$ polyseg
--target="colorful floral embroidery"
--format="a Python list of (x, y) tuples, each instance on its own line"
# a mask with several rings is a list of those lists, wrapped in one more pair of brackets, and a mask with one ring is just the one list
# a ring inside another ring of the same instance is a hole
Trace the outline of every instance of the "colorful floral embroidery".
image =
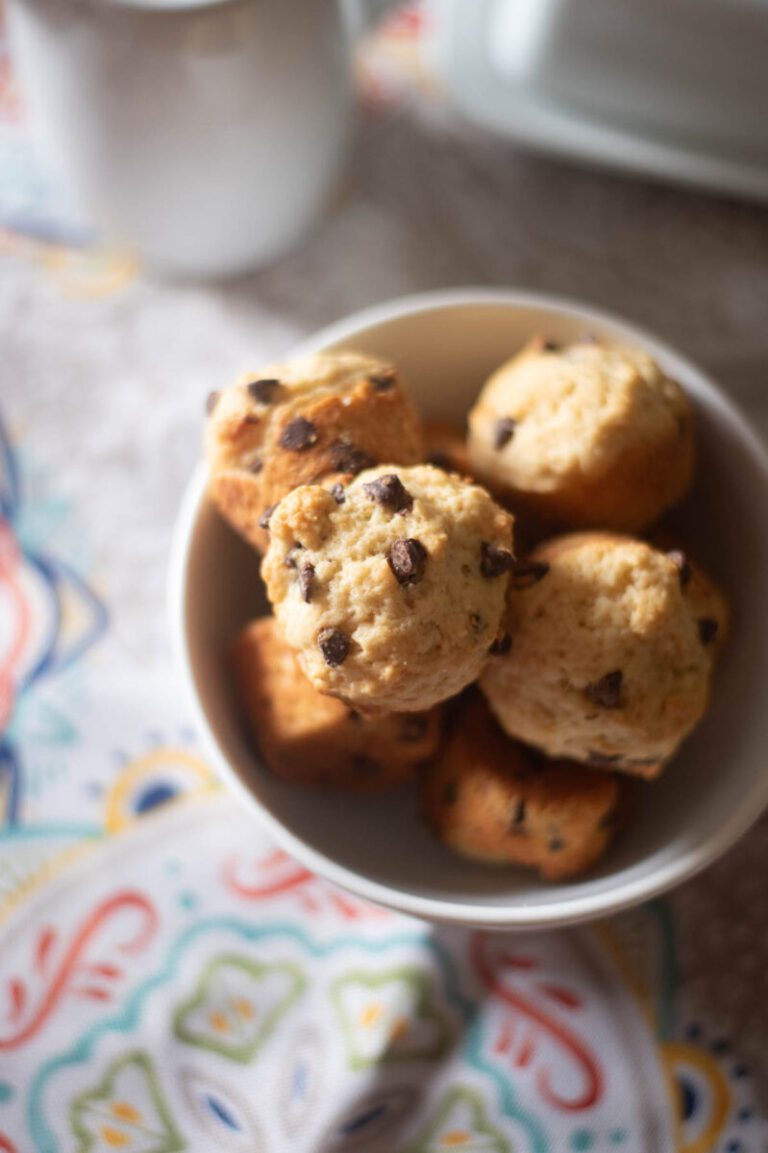
[(200, 978), (195, 993), (176, 1010), (173, 1019), (174, 1032), (180, 1040), (242, 1063), (250, 1062), (280, 1019), (300, 995), (305, 986), (305, 980), (298, 967), (292, 964), (262, 964), (239, 956), (226, 954), (215, 957), (207, 964)]
[(499, 1129), (489, 1123), (485, 1104), (478, 1093), (468, 1087), (458, 1087), (451, 1090), (438, 1109), (435, 1117), (425, 1134), (410, 1147), (408, 1153), (512, 1153), (512, 1147)]
[(412, 1059), (435, 1059), (445, 1052), (450, 1042), (451, 1032), (448, 1019), (434, 1006), (430, 982), (426, 972), (416, 968), (402, 968), (382, 974), (364, 971), (350, 973), (335, 982), (332, 993), (346, 1041), (349, 1063), (352, 1068)]
[(150, 1058), (142, 1052), (133, 1052), (111, 1062), (98, 1086), (78, 1095), (70, 1106), (70, 1122), (72, 1131), (79, 1141), (76, 1153), (177, 1153), (186, 1147), (174, 1123), (160, 1087)]

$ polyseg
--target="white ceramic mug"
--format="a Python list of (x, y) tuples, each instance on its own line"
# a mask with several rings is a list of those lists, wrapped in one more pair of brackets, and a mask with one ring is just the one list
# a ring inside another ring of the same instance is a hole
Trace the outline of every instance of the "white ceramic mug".
[[(9, 9), (14, 54), (41, 159), (91, 223), (156, 269), (182, 275), (230, 275), (271, 262), (301, 238), (325, 207), (337, 186), (349, 139), (350, 115), (349, 35), (344, 7), (335, 0), (10, 0)], [(387, 4), (379, 0), (372, 6), (381, 11)]]

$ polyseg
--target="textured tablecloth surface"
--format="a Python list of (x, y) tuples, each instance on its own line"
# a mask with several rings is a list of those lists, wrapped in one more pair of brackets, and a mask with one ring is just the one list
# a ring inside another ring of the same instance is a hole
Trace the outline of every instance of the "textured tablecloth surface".
[(363, 905), (314, 878), (274, 849), (218, 785), (198, 748), (171, 666), (163, 593), (170, 532), (185, 481), (199, 456), (203, 398), (237, 372), (279, 354), (309, 331), (361, 307), (405, 293), (464, 284), (526, 287), (565, 294), (620, 312), (682, 348), (739, 399), (758, 428), (768, 432), (768, 211), (538, 159), (452, 121), (416, 63), (417, 11), (402, 16), (364, 61), (360, 127), (343, 199), (302, 250), (268, 271), (225, 285), (152, 283), (124, 256), (82, 246), (31, 161), (8, 55), (0, 45), (0, 959), (0, 1150), (23, 1153), (93, 1150), (414, 1153), (438, 1150), (753, 1153), (768, 1148), (764, 1091), (768, 1067), (768, 825), (764, 820), (721, 863), (668, 898), (596, 927), (519, 937), (437, 929)]

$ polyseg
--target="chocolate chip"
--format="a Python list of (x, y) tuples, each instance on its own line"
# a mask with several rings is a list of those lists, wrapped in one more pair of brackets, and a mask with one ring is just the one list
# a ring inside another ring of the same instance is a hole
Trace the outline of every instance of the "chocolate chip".
[(381, 771), (381, 765), (374, 759), (362, 754), (355, 754), (352, 758), (352, 763), (354, 770), (362, 776), (371, 776), (377, 774)]
[(615, 827), (619, 821), (619, 813), (616, 808), (612, 808), (599, 819), (598, 828), (603, 829), (609, 829)]
[(295, 569), (297, 566), (297, 562), (298, 554), (304, 550), (304, 546), (297, 541), (286, 555), (284, 562), (285, 567)]
[(349, 653), (350, 645), (350, 640), (342, 630), (331, 627), (325, 627), (318, 634), (317, 641), (326, 663), (331, 667), (337, 667), (343, 663)]
[(316, 443), (318, 438), (316, 426), (310, 421), (303, 417), (296, 417), (285, 425), (282, 430), (279, 439), (280, 446), (286, 450), (298, 452), (304, 451)]
[(713, 618), (705, 617), (697, 620), (699, 636), (702, 644), (708, 645), (716, 639), (719, 627), (718, 621)]
[(481, 542), (481, 553), (480, 570), (482, 575), (487, 578), (496, 578), (510, 571), (516, 562), (511, 551), (487, 542)]
[(490, 655), (498, 656), (503, 655), (510, 651), (512, 644), (512, 639), (509, 633), (505, 631), (493, 641), (488, 650)]
[(470, 613), (468, 616), (468, 620), (471, 631), (476, 635), (479, 635), (482, 630), (484, 623), (480, 615), (476, 613)]
[(405, 513), (413, 507), (413, 498), (395, 473), (383, 475), (370, 482), (364, 483), (362, 487), (369, 499), (395, 512)]
[(216, 390), (209, 392), (205, 402), (205, 411), (207, 415), (211, 415), (219, 402), (221, 395), (221, 391)]
[(606, 709), (611, 709), (619, 707), (621, 703), (621, 696), (623, 675), (620, 669), (606, 674), (597, 681), (589, 683), (584, 690), (588, 698), (594, 703)]
[(680, 588), (684, 590), (691, 580), (693, 573), (692, 567), (684, 552), (676, 549), (668, 552), (667, 555), (678, 569), (679, 575)]
[(519, 800), (516, 804), (508, 829), (508, 833), (516, 835), (522, 833), (526, 814), (526, 804), (525, 800)]
[(560, 344), (552, 340), (545, 340), (542, 345), (543, 350), (549, 352), (557, 352), (560, 348)]
[(509, 443), (513, 436), (517, 425), (517, 421), (509, 417), (502, 417), (497, 420), (494, 427), (494, 437), (493, 444), (495, 449), (499, 450), (503, 448)]
[(337, 471), (356, 475), (361, 471), (376, 464), (376, 458), (366, 451), (350, 443), (340, 440), (333, 443), (330, 448), (330, 452), (332, 467)]
[(428, 728), (428, 718), (422, 715), (414, 714), (403, 719), (400, 729), (399, 736), (400, 740), (407, 743), (421, 740), (426, 735)]
[(306, 562), (299, 568), (298, 579), (299, 588), (303, 599), (307, 604), (311, 601), (315, 574), (315, 568), (310, 562)]
[(259, 474), (263, 468), (263, 463), (260, 459), (256, 458), (251, 463), (248, 467), (248, 471), (255, 475)]
[(419, 540), (411, 538), (405, 539), (401, 538), (392, 543), (387, 556), (387, 561), (397, 581), (402, 585), (412, 585), (420, 582), (423, 578), (428, 557), (427, 550)]
[(388, 391), (396, 384), (396, 372), (394, 368), (389, 368), (377, 373), (370, 374), (368, 378), (375, 391), (380, 392)]
[(337, 504), (341, 505), (345, 503), (346, 497), (345, 490), (342, 484), (338, 483), (334, 483), (329, 491)]
[(550, 568), (549, 563), (532, 560), (519, 560), (515, 559), (512, 569), (511, 587), (515, 589), (526, 589), (536, 584), (546, 576)]
[(548, 851), (555, 853), (565, 849), (565, 842), (560, 836), (554, 835), (549, 841), (547, 847)]
[(272, 403), (280, 386), (280, 380), (272, 378), (265, 378), (252, 381), (247, 384), (247, 389), (251, 397), (258, 402), (267, 405)]
[(588, 759), (590, 763), (599, 766), (612, 766), (621, 763), (623, 759), (620, 754), (608, 754), (593, 750), (588, 750)]
[(277, 507), (277, 504), (272, 504), (265, 509), (259, 518), (258, 525), (265, 530), (269, 530), (269, 526), (272, 515)]
[(348, 710), (348, 719), (357, 724), (362, 722), (362, 716), (360, 712), (353, 708), (349, 707)]
[(443, 803), (448, 806), (454, 805), (458, 799), (458, 787), (456, 781), (451, 781), (445, 785), (442, 794)]

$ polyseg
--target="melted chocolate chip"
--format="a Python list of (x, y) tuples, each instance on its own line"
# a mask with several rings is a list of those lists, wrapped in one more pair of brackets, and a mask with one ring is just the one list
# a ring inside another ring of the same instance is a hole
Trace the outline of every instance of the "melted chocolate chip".
[(405, 513), (413, 507), (413, 498), (395, 473), (383, 475), (370, 482), (364, 483), (362, 487), (369, 499), (389, 509), (393, 512)]
[(396, 384), (396, 372), (394, 368), (389, 368), (376, 373), (370, 374), (368, 378), (375, 391), (380, 392), (388, 391)]
[(607, 767), (622, 763), (623, 759), (620, 754), (608, 754), (593, 750), (588, 750), (588, 759), (591, 764), (598, 766), (603, 766)]
[(318, 634), (317, 641), (325, 661), (329, 667), (337, 667), (343, 663), (349, 653), (350, 645), (350, 640), (342, 630), (331, 627), (325, 627)]
[(458, 801), (458, 787), (456, 781), (451, 781), (445, 785), (442, 794), (443, 803), (448, 806), (452, 806)]
[(316, 426), (310, 421), (303, 417), (296, 417), (284, 426), (279, 437), (279, 445), (284, 449), (297, 452), (305, 451), (317, 442), (318, 436)]
[(497, 420), (494, 427), (494, 434), (493, 445), (496, 450), (500, 450), (506, 446), (512, 439), (517, 425), (517, 421), (509, 417), (502, 417)]
[(697, 620), (699, 637), (703, 645), (708, 645), (716, 639), (719, 627), (718, 621), (713, 618), (705, 617)]
[(428, 728), (428, 719), (425, 715), (414, 714), (404, 718), (400, 728), (399, 735), (400, 740), (407, 743), (419, 741), (426, 735)]
[(353, 722), (357, 724), (362, 723), (362, 716), (360, 712), (353, 708), (349, 707), (348, 710), (348, 719)]
[(248, 392), (253, 399), (258, 402), (267, 405), (272, 403), (280, 386), (280, 380), (272, 378), (256, 379), (248, 383), (247, 388)]
[(305, 562), (300, 568), (298, 574), (298, 581), (300, 592), (305, 603), (309, 603), (312, 597), (315, 574), (315, 567), (309, 562)]
[(481, 550), (480, 573), (487, 578), (496, 578), (510, 571), (514, 566), (515, 560), (511, 551), (487, 542), (482, 542)]
[(330, 448), (331, 463), (333, 468), (337, 471), (356, 475), (364, 469), (371, 467), (377, 463), (376, 458), (366, 451), (350, 443), (340, 440), (333, 443)]
[(621, 703), (621, 698), (623, 675), (621, 670), (616, 670), (606, 674), (598, 680), (587, 685), (584, 691), (589, 700), (603, 708), (610, 709), (619, 707)]
[(221, 391), (216, 390), (209, 392), (205, 402), (205, 411), (207, 415), (211, 415), (215, 409), (221, 397)]
[(676, 549), (668, 552), (667, 555), (678, 569), (680, 586), (683, 591), (686, 588), (692, 578), (693, 572), (692, 567), (684, 552)]
[(263, 511), (258, 521), (258, 526), (266, 530), (269, 530), (269, 526), (272, 515), (277, 507), (277, 504), (272, 504)]
[(248, 471), (254, 475), (258, 474), (262, 471), (263, 467), (263, 463), (260, 459), (256, 458), (251, 463), (248, 467)]
[(548, 851), (555, 853), (561, 851), (565, 848), (565, 841), (559, 836), (556, 835), (551, 837), (547, 846)]
[(525, 800), (519, 800), (516, 805), (509, 824), (508, 831), (510, 834), (517, 835), (524, 831), (524, 827), (526, 812), (526, 804)]
[(336, 503), (340, 505), (344, 504), (346, 500), (346, 496), (344, 488), (341, 483), (334, 483), (330, 490), (329, 490)]
[(512, 568), (511, 587), (515, 589), (526, 589), (536, 584), (546, 576), (550, 568), (549, 563), (532, 560), (515, 560)]
[(397, 581), (402, 585), (412, 585), (420, 582), (424, 576), (428, 555), (426, 548), (417, 539), (410, 538), (396, 540), (391, 546), (387, 556), (387, 562)]
[(490, 655), (497, 656), (503, 655), (509, 652), (512, 646), (512, 639), (509, 633), (505, 631), (493, 641), (488, 650)]
[(470, 629), (475, 635), (479, 635), (482, 630), (484, 623), (480, 615), (473, 612), (468, 615), (468, 620)]
[(559, 343), (552, 340), (545, 340), (542, 345), (543, 350), (549, 352), (555, 352), (559, 351), (560, 347)]

